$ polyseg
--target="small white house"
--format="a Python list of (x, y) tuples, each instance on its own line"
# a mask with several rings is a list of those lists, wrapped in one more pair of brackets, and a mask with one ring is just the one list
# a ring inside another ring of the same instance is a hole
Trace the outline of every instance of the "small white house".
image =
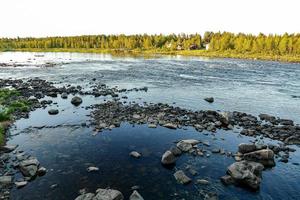
[(209, 50), (209, 42), (208, 44), (204, 44), (206, 50)]

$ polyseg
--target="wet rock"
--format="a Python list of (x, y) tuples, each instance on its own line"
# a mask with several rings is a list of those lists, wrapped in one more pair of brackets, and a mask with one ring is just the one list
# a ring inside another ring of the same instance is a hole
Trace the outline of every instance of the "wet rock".
[(12, 184), (13, 177), (11, 176), (0, 176), (0, 186), (3, 186)]
[(210, 103), (213, 103), (214, 102), (214, 98), (212, 97), (206, 97), (208, 98), (204, 98), (204, 100)]
[(44, 176), (46, 174), (47, 170), (45, 167), (41, 167), (37, 169), (39, 170), (37, 172), (38, 176)]
[(135, 158), (140, 158), (141, 156), (141, 154), (136, 151), (132, 151), (132, 153), (131, 151), (129, 155)]
[(90, 172), (95, 172), (100, 170), (98, 169), (100, 168), (91, 166), (87, 168), (87, 171)]
[(274, 155), (273, 151), (269, 149), (263, 149), (261, 150), (256, 151), (248, 153), (247, 153), (243, 155), (243, 159), (250, 161), (260, 162), (262, 164), (267, 167), (270, 167), (275, 166)]
[(165, 123), (167, 124), (163, 124), (163, 128), (164, 127), (171, 129), (177, 129), (177, 125), (175, 124), (169, 123)]
[(200, 141), (192, 139), (187, 139), (189, 140), (182, 140), (179, 142), (178, 142), (176, 146), (182, 151), (185, 152), (187, 152), (192, 149), (194, 145), (196, 145), (200, 143)]
[(52, 109), (48, 110), (48, 113), (51, 115), (57, 115), (59, 112), (59, 110), (55, 109)]
[(148, 124), (148, 128), (157, 128), (157, 125), (155, 124)]
[(74, 106), (78, 106), (82, 103), (82, 99), (80, 97), (76, 96), (72, 98), (71, 101), (71, 102)]
[(13, 151), (19, 146), (17, 145), (6, 145), (1, 147), (0, 145), (0, 150), (6, 153), (8, 153)]
[(161, 162), (163, 165), (170, 165), (175, 164), (176, 160), (176, 158), (174, 154), (170, 151), (169, 150), (167, 151), (162, 155)]
[(205, 200), (218, 200), (219, 199), (217, 194), (215, 193), (209, 192), (211, 193), (205, 194), (204, 199)]
[(229, 185), (234, 183), (234, 179), (229, 175), (224, 175), (226, 176), (223, 176), (220, 178), (222, 183), (226, 185)]
[(239, 152), (243, 154), (255, 151), (256, 150), (256, 146), (255, 144), (251, 144), (241, 143), (240, 145), (239, 143), (238, 150)]
[(95, 194), (91, 193), (85, 193), (87, 194), (83, 194), (77, 197), (75, 200), (93, 200), (95, 196)]
[(111, 189), (97, 189), (96, 194), (96, 196), (92, 199), (95, 200), (123, 200), (124, 198), (123, 194), (120, 191)]
[(20, 170), (25, 177), (33, 178), (34, 177), (37, 175), (38, 168), (39, 164), (38, 160), (35, 158), (30, 158), (30, 159), (22, 161), (21, 163), (20, 161), (19, 168)]
[(214, 148), (213, 150), (212, 148), (212, 153), (220, 153), (220, 149)]
[(196, 184), (207, 185), (209, 184), (209, 181), (204, 179), (197, 179), (196, 182)]
[(135, 189), (131, 195), (130, 194), (129, 200), (144, 200), (144, 199)]
[(15, 186), (18, 188), (21, 188), (27, 185), (28, 182), (26, 181), (17, 181), (19, 182), (15, 182)]
[(259, 117), (261, 120), (267, 121), (273, 123), (277, 122), (276, 121), (276, 118), (273, 116), (266, 114), (260, 114)]
[(300, 143), (300, 137), (295, 136), (291, 136), (287, 138), (284, 140), (285, 145), (286, 144), (289, 145), (293, 145), (294, 144), (299, 145)]
[(183, 153), (182, 152), (178, 147), (171, 147), (170, 151), (172, 152), (174, 156), (179, 156)]
[(264, 167), (262, 164), (250, 161), (243, 161), (239, 162), (236, 162), (232, 164), (228, 167), (227, 173), (231, 176), (234, 181), (235, 184), (243, 186), (246, 186), (252, 189), (256, 190), (259, 188), (261, 181), (261, 174)]
[(68, 98), (68, 94), (66, 93), (62, 93), (61, 96), (62, 99), (67, 99)]
[(192, 180), (187, 176), (185, 174), (182, 170), (179, 170), (175, 172), (174, 175), (174, 176), (178, 183), (183, 184), (187, 184), (191, 182)]

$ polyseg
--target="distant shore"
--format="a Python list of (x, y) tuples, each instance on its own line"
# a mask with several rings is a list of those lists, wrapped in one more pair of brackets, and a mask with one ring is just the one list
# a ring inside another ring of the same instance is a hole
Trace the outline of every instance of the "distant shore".
[(134, 50), (114, 49), (108, 49), (86, 48), (21, 48), (23, 49), (5, 50), (11, 52), (67, 52), (90, 53), (107, 53), (115, 55), (123, 55), (144, 56), (149, 57), (157, 55), (172, 55), (193, 56), (197, 56), (215, 58), (230, 58), (243, 59), (258, 60), (277, 61), (295, 63), (300, 63), (300, 55), (271, 55), (267, 54), (247, 53), (237, 53), (233, 51), (226, 51), (222, 52), (214, 51), (208, 51), (204, 49), (196, 50), (159, 50), (161, 49), (145, 50), (138, 49)]

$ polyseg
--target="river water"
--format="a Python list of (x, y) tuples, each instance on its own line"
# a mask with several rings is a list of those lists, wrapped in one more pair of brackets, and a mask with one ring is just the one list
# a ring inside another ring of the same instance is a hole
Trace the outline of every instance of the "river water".
[[(235, 160), (225, 156), (213, 154), (209, 157), (194, 157), (190, 155), (181, 156), (174, 169), (167, 169), (160, 165), (161, 154), (178, 140), (191, 138), (211, 142), (208, 151), (216, 147), (235, 152), (239, 143), (253, 140), (253, 138), (238, 135), (238, 130), (230, 131), (219, 130), (214, 138), (209, 134), (200, 134), (192, 128), (172, 130), (160, 127), (151, 130), (144, 125), (132, 125), (124, 123), (118, 128), (93, 135), (93, 127), (82, 127), (77, 125), (88, 121), (90, 110), (85, 110), (85, 106), (103, 102), (104, 97), (83, 96), (83, 107), (75, 107), (70, 104), (70, 97), (66, 100), (59, 98), (51, 98), (55, 103), (49, 107), (58, 107), (60, 114), (53, 116), (48, 115), (47, 109), (38, 109), (30, 114), (29, 119), (19, 119), (11, 129), (10, 144), (19, 144), (19, 148), (38, 158), (41, 164), (48, 169), (47, 174), (29, 183), (26, 187), (12, 190), (11, 199), (73, 199), (79, 195), (78, 191), (84, 188), (92, 193), (98, 188), (105, 188), (109, 187), (120, 190), (127, 199), (131, 193), (131, 187), (136, 185), (140, 187), (139, 191), (145, 199), (201, 199), (200, 191), (217, 193), (220, 199), (300, 199), (299, 190), (300, 166), (292, 164), (300, 161), (300, 148), (293, 146), (297, 151), (291, 154), (289, 163), (276, 162), (276, 167), (264, 171), (261, 189), (255, 192), (233, 186), (224, 187), (218, 179), (225, 174), (227, 167)], [(95, 78), (97, 82), (121, 88), (148, 87), (148, 92), (130, 92), (128, 101), (161, 103), (167, 103), (194, 110), (207, 109), (227, 111), (241, 111), (256, 115), (263, 113), (271, 114), (283, 118), (293, 119), (296, 123), (300, 123), (300, 64), (230, 59), (211, 59), (195, 57), (169, 56), (147, 58), (139, 57), (117, 57), (106, 54), (52, 53), (6, 53), (0, 53), (0, 63), (18, 63), (26, 66), (0, 68), (0, 78), (18, 78), (27, 79), (37, 77), (51, 81), (59, 85), (74, 84), (85, 87)], [(210, 184), (205, 186), (193, 184), (185, 186), (177, 184), (173, 176), (176, 169), (184, 170), (189, 165), (198, 170), (198, 175), (194, 177), (187, 173), (193, 180), (200, 179), (209, 180)], [(144, 156), (137, 160), (130, 157), (129, 153), (134, 150), (140, 152)], [(85, 169), (91, 165), (99, 167), (99, 172), (89, 173)], [(206, 103), (203, 98), (212, 96), (216, 99), (213, 104)], [(45, 68), (40, 65), (51, 62), (59, 65)], [(46, 125), (58, 127), (37, 129), (33, 127)], [(279, 143), (276, 141), (264, 140), (268, 143)]]

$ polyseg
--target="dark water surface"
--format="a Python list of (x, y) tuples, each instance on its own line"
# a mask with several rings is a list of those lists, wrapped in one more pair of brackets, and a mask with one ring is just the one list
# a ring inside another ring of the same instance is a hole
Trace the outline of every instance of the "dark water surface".
[[(291, 154), (289, 164), (277, 162), (275, 168), (264, 171), (261, 188), (257, 193), (233, 186), (225, 187), (218, 179), (225, 174), (228, 166), (234, 162), (233, 158), (211, 153), (211, 157), (194, 157), (187, 154), (180, 157), (174, 169), (167, 169), (161, 166), (160, 161), (161, 155), (177, 141), (181, 139), (197, 139), (210, 142), (211, 147), (202, 147), (208, 151), (214, 148), (222, 148), (227, 151), (236, 152), (239, 143), (255, 139), (237, 134), (239, 130), (229, 131), (218, 130), (215, 136), (197, 132), (192, 128), (172, 130), (160, 127), (151, 130), (145, 125), (131, 125), (125, 122), (118, 128), (94, 135), (93, 128), (77, 126), (84, 122), (89, 123), (89, 114), (91, 110), (86, 110), (85, 106), (103, 102), (103, 97), (97, 98), (89, 96), (83, 97), (83, 104), (79, 107), (71, 106), (70, 97), (66, 101), (58, 97), (51, 100), (59, 104), (50, 107), (58, 107), (60, 113), (55, 116), (48, 115), (47, 110), (39, 109), (30, 114), (30, 118), (17, 121), (11, 131), (11, 136), (8, 143), (20, 145), (19, 149), (37, 157), (41, 164), (48, 169), (47, 174), (29, 183), (25, 188), (12, 190), (12, 199), (75, 199), (80, 189), (85, 188), (92, 193), (98, 188), (110, 187), (119, 190), (128, 198), (134, 185), (140, 186), (140, 192), (145, 199), (202, 199), (200, 191), (217, 192), (220, 199), (300, 199), (300, 167), (291, 163), (300, 161), (299, 147), (294, 147), (297, 151)], [(35, 53), (0, 53), (0, 62), (13, 62), (26, 63), (31, 62), (32, 66), (13, 68), (0, 68), (0, 78), (28, 78), (37, 77), (61, 84), (79, 84), (86, 87), (92, 80), (121, 88), (148, 87), (148, 92), (130, 92), (128, 101), (174, 103), (178, 106), (191, 109), (207, 109), (231, 111), (237, 110), (256, 115), (260, 113), (272, 114), (282, 118), (288, 118), (300, 123), (300, 64), (293, 64), (273, 62), (226, 59), (206, 59), (190, 57), (165, 57), (148, 59), (124, 57), (113, 57), (109, 55), (65, 53), (45, 53), (45, 57), (34, 57)], [(173, 176), (176, 169), (185, 170), (189, 164), (200, 173), (193, 178), (186, 169), (186, 174), (195, 180), (199, 178), (209, 180), (210, 184), (206, 186), (192, 184), (185, 186), (177, 184)], [(66, 63), (52, 68), (36, 68), (36, 64), (47, 62)], [(130, 158), (129, 153), (134, 150), (140, 152), (143, 158), (137, 159)], [(86, 169), (90, 165), (99, 167), (99, 172), (89, 173)], [(209, 96), (215, 97), (215, 103), (209, 104), (202, 99)], [(46, 126), (58, 126), (55, 128), (32, 128)], [(279, 143), (276, 141), (264, 140), (265, 143)], [(50, 186), (54, 184), (58, 184), (54, 189)]]

